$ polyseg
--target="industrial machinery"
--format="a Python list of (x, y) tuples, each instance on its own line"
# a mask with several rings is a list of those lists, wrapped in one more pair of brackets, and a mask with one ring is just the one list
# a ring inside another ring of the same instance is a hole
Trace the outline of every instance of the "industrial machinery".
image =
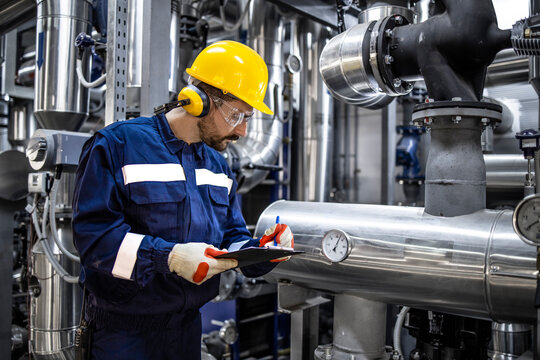
[(204, 334), (201, 343), (202, 359), (364, 359), (459, 360), (540, 359), (540, 300), (538, 251), (540, 244), (540, 127), (538, 99), (540, 92), (540, 2), (536, 0), (383, 0), (10, 0), (0, 5), (0, 227), (0, 358), (73, 359), (76, 332), (80, 317), (82, 290), (78, 284), (79, 259), (71, 234), (73, 178), (84, 142), (103, 126), (139, 116), (151, 116), (155, 106), (170, 101), (187, 82), (185, 70), (205, 44), (228, 38), (248, 44), (264, 58), (270, 79), (265, 101), (275, 113), (271, 116), (256, 112), (248, 125), (247, 135), (222, 152), (237, 178), (244, 216), (257, 237), (279, 217), (295, 235), (295, 249), (305, 252), (281, 264), (263, 278), (249, 279), (234, 270), (222, 274), (220, 295), (202, 309)]

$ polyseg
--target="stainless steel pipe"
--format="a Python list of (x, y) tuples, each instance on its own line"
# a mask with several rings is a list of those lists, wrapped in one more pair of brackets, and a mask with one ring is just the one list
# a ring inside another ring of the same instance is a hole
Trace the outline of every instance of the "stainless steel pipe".
[(523, 188), (528, 167), (527, 160), (520, 154), (484, 154), (484, 158), (486, 169), (486, 183), (487, 189), (514, 189)]
[[(90, 33), (92, 27), (90, 21), (92, 2), (88, 0), (65, 1), (61, 0), (38, 0), (37, 9), (36, 42), (37, 48), (36, 55), (35, 116), (43, 128), (77, 131), (88, 116), (89, 102), (88, 90), (80, 84), (76, 71), (77, 49), (74, 44), (75, 39), (80, 32)], [(83, 73), (88, 79), (90, 70), (86, 55), (83, 64)]]
[[(284, 281), (300, 286), (332, 293), (356, 295), (370, 300), (503, 322), (532, 323), (536, 317), (534, 306), (536, 283), (536, 250), (522, 242), (514, 232), (511, 221), (512, 211), (482, 210), (465, 216), (445, 217), (430, 216), (421, 208), (369, 205), (278, 201), (269, 206), (262, 214), (257, 225), (255, 235), (260, 236), (266, 228), (275, 223), (276, 216), (289, 225), (295, 237), (295, 249), (306, 252), (280, 264), (265, 278), (271, 282)], [(323, 235), (331, 229), (340, 229), (349, 234), (353, 243), (350, 255), (342, 262), (332, 263), (322, 255), (321, 242)]]
[(303, 68), (300, 73), (300, 107), (298, 121), (293, 128), (292, 168), (292, 175), (291, 194), (296, 200), (311, 201), (325, 201), (329, 200), (332, 171), (332, 156), (334, 111), (333, 107), (334, 101), (319, 74), (318, 61), (321, 52), (331, 35), (327, 28), (309, 19), (302, 19), (299, 23), (299, 43), (302, 50)]
[[(64, 281), (54, 269), (46, 256), (41, 243), (39, 242), (32, 248), (32, 275), (38, 280), (40, 291), (31, 297), (30, 327), (30, 345), (33, 357), (37, 359), (74, 359), (74, 336), (80, 318), (81, 290), (78, 284), (72, 284)], [(74, 250), (73, 245), (70, 217), (58, 223), (58, 235), (65, 244), (70, 244), (70, 250)], [(79, 274), (79, 265), (68, 259), (55, 245), (51, 244), (54, 254), (63, 267), (71, 274)]]
[(320, 74), (333, 96), (344, 102), (372, 109), (379, 109), (391, 102), (393, 98), (385, 94), (381, 89), (374, 76), (369, 60), (369, 52), (367, 47), (370, 42), (374, 22), (356, 25), (331, 39), (322, 51), (319, 62)]
[(231, 144), (226, 152), (230, 164), (235, 167), (233, 158), (237, 158), (241, 172), (238, 180), (240, 193), (245, 193), (261, 182), (268, 175), (268, 170), (246, 168), (247, 164), (262, 165), (274, 165), (278, 156), (278, 152), (282, 142), (283, 123), (279, 120), (283, 118), (283, 104), (282, 93), (284, 85), (283, 72), (284, 72), (283, 57), (284, 19), (274, 4), (261, 0), (253, 0), (250, 5), (249, 14), (248, 45), (263, 57), (268, 67), (268, 86), (264, 102), (274, 111), (274, 115), (269, 115), (256, 111), (252, 119), (248, 124), (247, 136), (241, 139), (235, 144)]

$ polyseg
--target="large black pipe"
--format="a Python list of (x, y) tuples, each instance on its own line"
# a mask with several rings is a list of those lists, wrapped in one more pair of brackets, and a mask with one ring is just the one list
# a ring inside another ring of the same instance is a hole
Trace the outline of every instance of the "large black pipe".
[(511, 47), (509, 30), (502, 30), (498, 28), (496, 16), (491, 0), (438, 0), (433, 5), (432, 11), (438, 14), (419, 24), (401, 26), (394, 28), (390, 45), (390, 54), (394, 59), (392, 67), (393, 74), (400, 79), (414, 78), (421, 74), (425, 81), (430, 97), (436, 100), (449, 100), (458, 97), (464, 100), (479, 101), (482, 97), (487, 66), (491, 63), (500, 50)]

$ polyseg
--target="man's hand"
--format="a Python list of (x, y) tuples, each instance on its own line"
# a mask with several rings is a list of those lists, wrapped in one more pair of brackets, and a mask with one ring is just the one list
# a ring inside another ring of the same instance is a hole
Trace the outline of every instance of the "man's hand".
[[(264, 234), (259, 241), (259, 246), (272, 245), (275, 238), (277, 245), (284, 247), (294, 248), (294, 237), (289, 227), (285, 224), (276, 224), (266, 230)], [(291, 257), (289, 256), (273, 260), (269, 260), (272, 262), (279, 262), (287, 260)]]
[(209, 244), (194, 242), (191, 243), (176, 244), (169, 255), (168, 263), (170, 271), (173, 272), (187, 280), (198, 285), (215, 275), (222, 272), (235, 267), (239, 264), (233, 259), (216, 259), (213, 257), (227, 252), (222, 251)]

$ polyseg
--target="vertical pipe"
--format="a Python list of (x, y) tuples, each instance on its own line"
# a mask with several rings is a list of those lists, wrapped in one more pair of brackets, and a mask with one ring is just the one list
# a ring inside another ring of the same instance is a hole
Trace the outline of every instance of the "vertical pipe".
[(317, 306), (291, 312), (291, 359), (306, 360), (312, 360), (313, 358), (314, 351), (318, 344), (318, 332), (312, 329), (319, 329), (319, 307)]
[(331, 34), (328, 29), (308, 19), (301, 19), (299, 23), (299, 42), (302, 53), (303, 67), (300, 77), (300, 109), (299, 120), (300, 124), (294, 137), (300, 144), (300, 152), (296, 154), (295, 159), (298, 169), (298, 182), (296, 183), (298, 200), (311, 201), (328, 201), (329, 197), (332, 172), (331, 162), (332, 158), (333, 126), (334, 119), (333, 110), (333, 100), (319, 74), (319, 58), (323, 48)]
[(441, 117), (434, 121), (431, 127), (431, 143), (426, 168), (425, 209), (427, 213), (437, 216), (457, 216), (471, 213), (485, 208), (486, 202), (485, 184), (486, 174), (481, 145), (481, 139), (482, 125), (477, 118), (463, 117), (457, 124), (448, 117)]
[(247, 45), (254, 49), (264, 59), (268, 69), (268, 86), (264, 102), (274, 111), (274, 115), (268, 115), (256, 110), (248, 125), (247, 136), (241, 139), (235, 144), (228, 145), (227, 155), (229, 159), (239, 158), (241, 172), (238, 177), (239, 181), (239, 193), (245, 193), (262, 181), (268, 174), (268, 170), (252, 169), (247, 169), (243, 167), (248, 164), (272, 165), (276, 163), (279, 148), (282, 144), (283, 124), (283, 100), (282, 96), (284, 85), (283, 47), (284, 21), (276, 6), (263, 0), (252, 0), (249, 10), (250, 25), (248, 29)]
[(354, 140), (355, 145), (354, 146), (355, 159), (354, 174), (354, 183), (355, 193), (354, 202), (359, 204), (360, 198), (360, 175), (361, 169), (359, 165), (360, 143), (359, 138), (360, 140), (360, 127), (359, 108), (355, 106), (354, 111), (354, 119), (355, 123)]
[(335, 124), (334, 128), (333, 151), (333, 188), (334, 194), (333, 201), (339, 202), (343, 201), (342, 197), (343, 189), (343, 171), (344, 167), (343, 160), (343, 141), (345, 132), (344, 129), (344, 114), (346, 105), (342, 102), (335, 102)]
[(178, 87), (178, 79), (185, 69), (180, 69), (180, 31), (179, 24), (180, 20), (179, 9), (180, 5), (178, 0), (171, 0), (171, 18), (169, 34), (170, 49), (169, 66), (169, 76), (168, 89), (172, 96), (180, 90)]
[(339, 356), (335, 358), (366, 359), (379, 359), (383, 357), (384, 353), (386, 326), (386, 304), (349, 295), (342, 294), (335, 296), (334, 302), (334, 328), (333, 332), (334, 338), (333, 343), (335, 353), (347, 354), (349, 357)]
[[(77, 35), (82, 32), (90, 33), (91, 29), (90, 19), (92, 4), (90, 0), (79, 0), (66, 2), (59, 0), (38, 0), (37, 9), (36, 42), (37, 49), (36, 54), (35, 97), (35, 115), (37, 119), (44, 128), (77, 131), (88, 116), (89, 101), (88, 90), (80, 84), (76, 71), (77, 48), (73, 45)], [(83, 72), (87, 79), (90, 71), (86, 55), (83, 62)]]
[(351, 195), (351, 173), (350, 168), (351, 162), (350, 157), (351, 159), (350, 139), (351, 127), (350, 115), (351, 105), (345, 105), (344, 118), (344, 129), (345, 131), (343, 144), (344, 148), (344, 187), (345, 197), (347, 202), (352, 202)]
[(396, 101), (392, 101), (388, 106), (383, 109), (382, 138), (382, 147), (381, 151), (382, 157), (381, 190), (381, 204), (393, 205), (394, 201), (395, 170), (396, 142)]

